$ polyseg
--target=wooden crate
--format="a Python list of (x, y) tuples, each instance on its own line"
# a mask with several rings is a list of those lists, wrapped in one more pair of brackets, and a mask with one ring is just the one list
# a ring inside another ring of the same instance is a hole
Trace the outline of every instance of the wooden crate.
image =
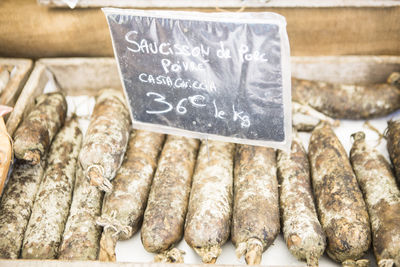
[(10, 78), (0, 97), (0, 104), (3, 105), (14, 106), (22, 89), (26, 82), (32, 69), (33, 62), (29, 59), (0, 58), (0, 66), (4, 67), (10, 74)]
[[(54, 59), (42, 59), (38, 61), (16, 104), (15, 108), (7, 123), (8, 130), (13, 133), (25, 114), (31, 109), (35, 97), (41, 94), (49, 80), (53, 77), (62, 91), (71, 96), (84, 95), (95, 95), (101, 88), (110, 87), (122, 90), (121, 84), (114, 58), (56, 58)], [(383, 83), (391, 72), (400, 70), (400, 57), (382, 56), (332, 56), (330, 57), (292, 57), (292, 70), (293, 76), (303, 78), (333, 82), (366, 84), (371, 83)], [(100, 267), (107, 266), (126, 267), (130, 266), (135, 267), (161, 267), (167, 264), (145, 263), (104, 263), (96, 261), (88, 262), (69, 262), (52, 260), (48, 261), (28, 260), (0, 260), (0, 266), (19, 266), (23, 267), (32, 266), (71, 266)], [(190, 266), (185, 264), (178, 264), (177, 267)], [(202, 265), (190, 265), (196, 267)]]

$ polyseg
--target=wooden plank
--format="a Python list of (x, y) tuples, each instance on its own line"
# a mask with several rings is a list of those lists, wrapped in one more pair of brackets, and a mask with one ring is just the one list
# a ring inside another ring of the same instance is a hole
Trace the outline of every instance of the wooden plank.
[(45, 66), (40, 64), (35, 64), (34, 69), (23, 89), (20, 96), (17, 101), (14, 108), (9, 117), (6, 124), (7, 130), (11, 137), (14, 133), (25, 113), (33, 106), (34, 100), (43, 90), (45, 85), (48, 81), (48, 77), (45, 71)]
[[(277, 7), (247, 8), (246, 11), (269, 11), (276, 12), (286, 17), (288, 34), (291, 47), (291, 54), (297, 56), (342, 55), (400, 55), (400, 6), (390, 6), (386, 7), (335, 7), (313, 8), (298, 7), (284, 8)], [(51, 9), (37, 5), (36, 0), (3, 0), (0, 4), (0, 55), (16, 57), (31, 57), (35, 58), (46, 57), (77, 56), (112, 56), (113, 54), (108, 27), (103, 13), (98, 9)], [(187, 8), (179, 10), (189, 10), (216, 11), (216, 8), (200, 9)]]
[(9, 81), (5, 88), (4, 88), (0, 98), (0, 104), (10, 106), (14, 106), (21, 91), (24, 85), (27, 80), (32, 69), (33, 64), (32, 60), (28, 59), (3, 58), (0, 58), (0, 65), (4, 67), (9, 70), (11, 75)]
[(81, 95), (85, 94), (89, 95), (93, 95), (97, 94), (97, 90), (103, 88), (113, 88), (122, 90), (122, 87), (115, 59), (113, 58), (56, 58), (52, 59), (42, 59), (37, 62), (47, 66), (47, 68), (54, 76), (58, 84), (63, 90), (67, 91), (69, 95)]
[[(225, 8), (229, 8), (254, 7), (258, 8), (265, 7), (269, 8), (272, 7), (371, 7), (394, 6), (400, 5), (399, 1), (395, 0), (328, 0), (323, 1), (319, 0), (309, 0), (307, 1), (291, 0), (211, 0), (193, 1), (181, 0), (77, 0), (76, 7), (80, 8), (95, 7), (117, 7), (140, 8), (175, 8), (179, 7), (190, 8), (212, 8), (216, 7)], [(40, 4), (52, 7), (69, 7), (64, 0), (37, 0)]]

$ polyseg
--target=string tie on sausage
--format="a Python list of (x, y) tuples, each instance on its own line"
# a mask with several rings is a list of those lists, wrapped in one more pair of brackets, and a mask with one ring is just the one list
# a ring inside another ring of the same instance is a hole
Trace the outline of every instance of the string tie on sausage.
[[(104, 175), (105, 171), (103, 166), (96, 164), (92, 164), (87, 168), (85, 176), (88, 178), (91, 183), (97, 186), (102, 190), (106, 192), (111, 192), (112, 188), (112, 184), (111, 183), (108, 179), (104, 178)], [(100, 175), (100, 177), (90, 177), (89, 174), (92, 168), (98, 169), (97, 170)]]
[(184, 263), (183, 255), (186, 254), (185, 251), (182, 250), (177, 248), (172, 248), (172, 249), (162, 252), (164, 253), (157, 254), (154, 258), (154, 262), (173, 263)]
[(340, 121), (332, 118), (320, 112), (306, 104), (303, 104), (293, 101), (292, 105), (293, 111), (294, 113), (298, 113), (313, 117), (321, 121), (323, 121), (333, 126), (333, 127), (337, 127), (340, 125)]
[(106, 214), (102, 214), (102, 216), (97, 219), (96, 224), (104, 228), (104, 231), (108, 230), (112, 230), (113, 234), (112, 235), (113, 237), (117, 237), (122, 233), (123, 233), (127, 236), (131, 236), (131, 229), (129, 226), (123, 225), (120, 221), (116, 219), (116, 212), (113, 211), (110, 215)]
[(378, 137), (377, 143), (375, 147), (379, 146), (382, 140), (385, 139), (385, 140), (387, 139), (386, 134), (386, 129), (383, 134), (381, 133), (380, 132), (377, 128), (370, 124), (370, 120), (369, 122), (368, 120), (364, 122), (363, 126), (373, 131), (377, 134), (379, 138)]
[(368, 259), (363, 259), (355, 260), (349, 259), (342, 262), (342, 266), (347, 267), (355, 267), (353, 266), (360, 267), (368, 267), (370, 262), (369, 261)]
[(379, 261), (378, 264), (379, 267), (390, 267), (394, 266), (395, 263), (393, 259), (383, 259)]
[(198, 255), (202, 258), (203, 263), (215, 263), (216, 260), (221, 253), (222, 252), (221, 248), (217, 245), (213, 245), (215, 246), (207, 247), (201, 247), (199, 248), (195, 247), (194, 249)]
[(245, 253), (247, 249), (247, 244), (246, 242), (243, 242), (239, 243), (237, 247), (235, 253), (236, 251), (236, 254), (237, 258), (241, 258)]
[(250, 238), (247, 242), (247, 244), (248, 246), (253, 245), (257, 245), (263, 247), (263, 245), (261, 241), (257, 238)]
[(247, 242), (242, 242), (238, 244), (236, 251), (236, 256), (239, 258), (246, 254), (247, 250), (248, 252), (250, 248), (252, 246), (258, 246), (262, 248), (263, 248), (263, 243), (257, 238), (251, 238), (246, 241)]

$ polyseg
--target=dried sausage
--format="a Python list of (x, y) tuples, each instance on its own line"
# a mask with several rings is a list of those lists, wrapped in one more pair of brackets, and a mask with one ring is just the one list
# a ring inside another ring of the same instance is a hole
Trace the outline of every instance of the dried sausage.
[(238, 257), (245, 255), (246, 262), (251, 265), (260, 264), (263, 252), (273, 243), (280, 230), (278, 184), (276, 175), (276, 157), (274, 149), (262, 147), (258, 147), (246, 145), (238, 145), (235, 158), (234, 179), (234, 199), (233, 203), (232, 236), (232, 240), (236, 248), (236, 253)]
[(301, 260), (306, 260), (308, 266), (318, 266), (319, 259), (325, 251), (326, 243), (325, 235), (318, 219), (311, 187), (309, 163), (306, 152), (297, 134), (294, 132), (290, 153), (279, 150), (277, 159), (278, 167), (278, 175), (280, 186), (280, 203), (284, 238), (290, 252), (297, 258)]
[(388, 126), (386, 130), (387, 146), (388, 151), (394, 168), (398, 183), (400, 184), (400, 120), (391, 120), (387, 122)]
[(386, 115), (400, 108), (400, 90), (394, 85), (388, 83), (384, 84), (366, 85), (351, 85), (335, 84), (323, 82), (303, 80), (292, 78), (292, 99), (297, 102), (308, 105), (317, 110), (333, 118), (344, 119), (367, 119)]
[(379, 152), (368, 145), (365, 140), (365, 134), (362, 132), (358, 132), (352, 135), (354, 142), (350, 154), (351, 162), (364, 196), (370, 216), (373, 240), (374, 253), (377, 260), (378, 265), (388, 267), (394, 265), (397, 257), (397, 266), (400, 265), (400, 227), (400, 192), (396, 185), (395, 177), (388, 162)]
[(89, 181), (85, 176), (82, 170), (78, 163), (78, 167), (76, 171), (76, 178), (70, 212), (66, 224), (58, 256), (59, 259), (68, 260), (96, 260), (98, 255), (101, 232), (101, 227), (96, 224), (96, 219), (101, 215), (101, 205), (103, 197), (103, 192), (99, 190), (95, 187), (90, 185)]
[(362, 257), (369, 247), (371, 242), (371, 235), (370, 231), (369, 218), (364, 200), (345, 150), (329, 125), (321, 123), (312, 131), (309, 147), (309, 157), (311, 168), (313, 189), (316, 200), (317, 208), (321, 224), (327, 237), (327, 253), (333, 259), (340, 262), (348, 264)]
[(64, 123), (67, 111), (67, 103), (63, 94), (59, 92), (44, 94), (36, 98), (35, 105), (31, 111), (23, 121), (19, 128), (16, 131), (14, 135), (14, 151), (15, 155), (18, 159), (22, 159), (28, 161), (32, 164), (38, 164), (47, 151), (54, 137), (57, 133)]
[(122, 163), (126, 148), (128, 143), (130, 128), (130, 117), (122, 92), (112, 89), (103, 89), (97, 99), (88, 129), (84, 138), (82, 148), (79, 157), (80, 162), (87, 177), (91, 182), (91, 184), (97, 186), (108, 193), (112, 188), (111, 181)]
[(183, 257), (176, 248), (171, 254), (170, 252), (174, 245), (182, 239), (185, 219), (187, 210), (193, 172), (199, 145), (199, 141), (195, 139), (169, 135), (164, 146), (153, 181), (146, 209), (144, 215), (143, 223), (141, 231), (141, 239), (144, 247), (147, 251), (160, 254), (155, 257), (155, 261), (170, 262), (183, 262)]
[(20, 160), (17, 160), (14, 166), (12, 173), (6, 186), (1, 200), (0, 209), (0, 258), (6, 258), (15, 259), (19, 257), (24, 235), (31, 213), (34, 200), (44, 173), (44, 166), (45, 160), (35, 166)]
[(55, 259), (57, 254), (70, 206), (74, 182), (77, 159), (82, 140), (82, 134), (79, 128), (77, 119), (74, 115), (64, 126), (56, 136), (50, 147), (46, 170), (38, 191), (24, 238), (22, 250), (22, 258), (31, 259)]
[(208, 141), (208, 143), (203, 141), (200, 148), (193, 178), (188, 210), (185, 225), (184, 235), (185, 241), (201, 256), (203, 263), (214, 263), (220, 254), (222, 245), (227, 241), (230, 231), (232, 208), (233, 166), (233, 162), (235, 145), (231, 143), (227, 143), (215, 141)]
[(115, 178), (112, 182), (113, 186), (113, 190), (105, 195), (103, 205), (101, 217), (96, 222), (104, 228), (100, 244), (99, 260), (104, 261), (116, 261), (115, 248), (117, 240), (125, 240), (131, 238), (138, 229), (142, 220), (143, 214), (145, 209), (152, 180), (157, 164), (158, 156), (163, 144), (165, 137), (163, 134), (154, 133), (146, 131), (137, 130), (131, 133), (124, 161), (119, 169)]

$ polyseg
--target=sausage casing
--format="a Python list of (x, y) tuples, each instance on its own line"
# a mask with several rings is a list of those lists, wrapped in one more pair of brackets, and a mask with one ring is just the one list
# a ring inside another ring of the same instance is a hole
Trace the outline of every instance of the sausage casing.
[(306, 260), (308, 266), (318, 266), (318, 261), (324, 252), (326, 245), (326, 238), (318, 219), (311, 187), (309, 163), (306, 152), (298, 136), (294, 133), (290, 153), (279, 150), (277, 159), (278, 167), (278, 175), (280, 186), (280, 203), (284, 238), (290, 252), (297, 258), (301, 260)]
[(130, 117), (122, 92), (112, 89), (103, 89), (97, 98), (96, 102), (87, 131), (84, 138), (82, 148), (79, 157), (80, 162), (86, 175), (92, 184), (107, 192), (112, 190), (112, 186), (110, 182), (114, 177), (122, 162), (128, 143), (130, 128)]
[(36, 103), (32, 110), (23, 121), (20, 126), (16, 131), (14, 135), (14, 152), (16, 157), (27, 161), (33, 164), (38, 164), (47, 151), (54, 137), (57, 133), (64, 123), (67, 111), (67, 104), (64, 95), (59, 92), (44, 94), (36, 98)]
[(221, 247), (227, 240), (230, 233), (230, 229), (232, 209), (233, 171), (233, 162), (235, 145), (231, 143), (227, 143), (215, 141), (208, 141), (208, 143), (203, 141), (200, 147), (192, 182), (192, 187), (189, 201), (189, 205), (185, 225), (184, 235), (185, 241), (201, 256), (203, 263), (214, 263), (221, 252)]
[(236, 248), (236, 252), (238, 257), (245, 255), (246, 262), (251, 265), (256, 264), (260, 264), (263, 250), (264, 252), (273, 242), (280, 231), (279, 212), (279, 205), (278, 184), (276, 174), (276, 157), (274, 149), (269, 148), (244, 145), (238, 145), (236, 149), (234, 176), (234, 190), (233, 213), (231, 238)]
[(400, 90), (394, 85), (388, 84), (362, 85), (350, 85), (334, 84), (325, 82), (311, 81), (292, 78), (292, 99), (302, 104), (306, 104), (319, 111), (333, 118), (342, 119), (367, 119), (386, 115), (400, 108)]
[(101, 215), (101, 205), (103, 197), (103, 193), (95, 187), (90, 185), (90, 181), (86, 177), (78, 163), (78, 167), (76, 171), (76, 178), (71, 206), (68, 218), (66, 223), (60, 248), (58, 258), (65, 260), (96, 260), (98, 255), (101, 232), (101, 227), (96, 224), (96, 219)]
[(36, 165), (32, 165), (18, 159), (14, 166), (14, 168), (2, 196), (0, 207), (0, 258), (6, 258), (15, 259), (19, 257), (25, 232), (31, 213), (32, 207), (44, 173), (44, 161)]
[(104, 261), (116, 261), (115, 248), (117, 240), (125, 240), (131, 238), (138, 229), (142, 220), (148, 197), (153, 176), (157, 165), (158, 155), (162, 148), (165, 136), (161, 134), (145, 131), (138, 130), (131, 133), (128, 148), (126, 152), (124, 161), (119, 169), (115, 178), (112, 182), (113, 186), (113, 190), (105, 195), (102, 210), (102, 216), (96, 221), (100, 226), (104, 227), (100, 245), (99, 260)]
[(369, 248), (371, 241), (369, 218), (364, 200), (345, 150), (329, 125), (322, 123), (315, 128), (311, 135), (309, 146), (309, 157), (311, 168), (313, 189), (320, 221), (327, 238), (327, 253), (333, 259), (340, 262), (344, 262), (348, 260), (353, 261), (359, 259)]
[(73, 187), (75, 180), (75, 174), (77, 159), (82, 140), (82, 134), (79, 128), (76, 116), (66, 122), (64, 126), (56, 136), (50, 147), (46, 170), (34, 203), (31, 216), (26, 230), (21, 254), (22, 258), (33, 259), (55, 259), (57, 254), (65, 224), (68, 215), (71, 202)]
[(183, 262), (183, 257), (173, 258), (168, 254), (168, 250), (175, 244), (181, 240), (183, 236), (183, 231), (186, 213), (187, 211), (193, 171), (199, 145), (199, 141), (195, 139), (169, 135), (164, 146), (153, 181), (145, 213), (141, 230), (141, 239), (144, 247), (147, 251), (161, 254), (156, 257), (156, 261), (175, 262)]
[[(396, 185), (396, 181), (390, 166), (386, 160), (378, 151), (367, 144), (365, 140), (365, 134), (362, 132), (353, 133), (354, 142), (350, 154), (352, 165), (363, 193), (369, 212), (371, 223), (374, 253), (377, 260), (378, 265), (388, 267), (394, 265), (396, 260), (400, 260), (400, 192)], [(399, 265), (400, 261), (395, 264)]]
[(386, 130), (387, 146), (388, 151), (394, 168), (398, 183), (400, 184), (400, 120), (392, 120), (388, 121), (388, 126)]

